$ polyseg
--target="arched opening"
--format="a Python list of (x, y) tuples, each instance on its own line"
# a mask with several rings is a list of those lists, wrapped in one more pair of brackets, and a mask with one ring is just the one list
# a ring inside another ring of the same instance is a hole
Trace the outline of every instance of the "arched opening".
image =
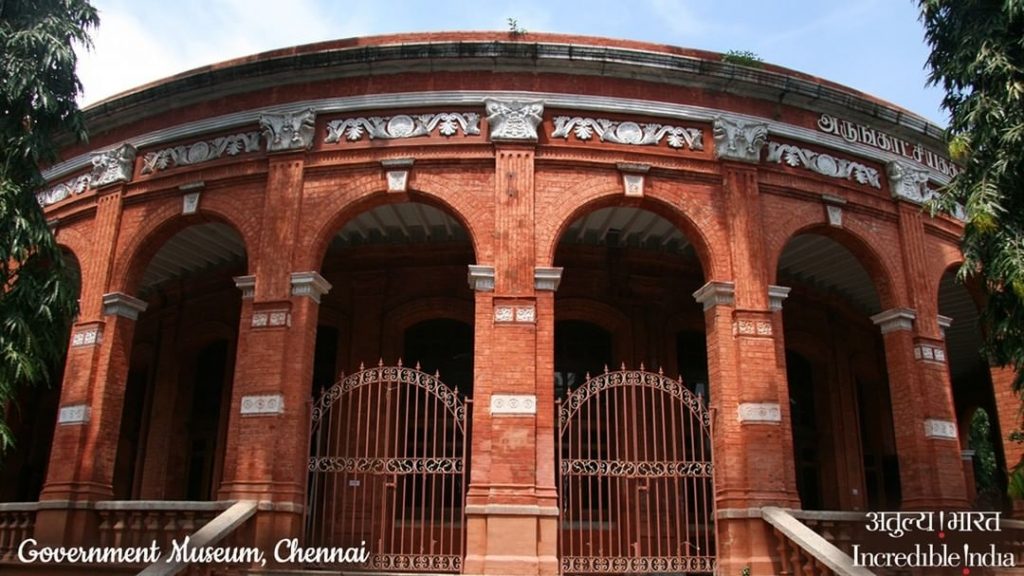
[(453, 215), (433, 205), (402, 196), (401, 201), (376, 205), (353, 216), (334, 234), (324, 257), (320, 273), (333, 287), (321, 299), (314, 361), (311, 459), (318, 464), (309, 476), (306, 545), (347, 546), (363, 540), (373, 544), (368, 565), (387, 571), (428, 570), (438, 572), (460, 571), (464, 536), (463, 506), (469, 471), (469, 400), (472, 396), (474, 363), (473, 294), (467, 283), (468, 266), (476, 262), (472, 241), (464, 226)]
[[(606, 570), (653, 571), (704, 573), (713, 565), (716, 547), (710, 459), (711, 441), (708, 411), (708, 360), (702, 308), (691, 295), (704, 284), (703, 268), (693, 245), (659, 205), (634, 204), (605, 207), (582, 214), (564, 229), (555, 252), (554, 265), (563, 268), (561, 283), (555, 296), (554, 365), (555, 369), (557, 486), (562, 500), (559, 551), (563, 574)], [(687, 471), (671, 463), (689, 462)]]
[(978, 307), (968, 288), (957, 280), (955, 270), (951, 269), (945, 272), (940, 281), (938, 309), (943, 324), (949, 323), (944, 329), (947, 357), (955, 407), (959, 418), (958, 427), (961, 432), (961, 443), (972, 463), (964, 462), (974, 468), (975, 506), (987, 509), (1001, 509), (1006, 506), (1007, 466), (999, 422), (989, 364), (981, 352), (983, 340), (980, 328)]
[(230, 397), (242, 297), (235, 285), (234, 277), (247, 274), (245, 242), (234, 228), (217, 220), (184, 225), (152, 251), (152, 258), (142, 264), (137, 294), (148, 305), (135, 324), (114, 475), (115, 499), (214, 500), (221, 480)]
[(880, 330), (870, 319), (883, 309), (875, 280), (854, 253), (836, 239), (814, 232), (792, 237), (779, 258), (777, 284), (792, 288), (783, 308), (787, 369), (797, 486), (803, 508), (837, 510), (898, 509), (900, 501), (900, 481), (885, 356)]
[[(63, 357), (48, 368), (48, 378), (46, 382), (38, 385), (21, 387), (17, 396), (7, 407), (7, 424), (14, 439), (14, 446), (0, 456), (0, 502), (28, 502), (37, 501), (45, 481), (54, 431), (56, 424), (67, 351)], [(62, 248), (63, 259), (77, 299), (80, 294), (81, 278), (81, 267), (73, 253)], [(65, 342), (70, 339), (67, 334)]]

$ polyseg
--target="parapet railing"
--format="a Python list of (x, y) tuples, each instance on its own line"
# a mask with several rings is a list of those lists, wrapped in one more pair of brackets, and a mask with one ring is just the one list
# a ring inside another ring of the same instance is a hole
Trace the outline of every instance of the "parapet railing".
[(0, 561), (13, 559), (17, 553), (17, 549), (21, 542), (33, 536), (34, 532), (36, 512), (39, 508), (39, 503), (35, 502), (28, 503), (0, 503)]

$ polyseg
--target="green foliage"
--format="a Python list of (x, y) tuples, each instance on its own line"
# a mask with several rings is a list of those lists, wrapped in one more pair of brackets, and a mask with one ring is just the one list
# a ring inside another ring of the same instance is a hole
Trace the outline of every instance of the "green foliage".
[(997, 465), (995, 448), (992, 441), (991, 430), (991, 423), (988, 413), (983, 409), (977, 409), (972, 416), (969, 433), (969, 445), (975, 452), (973, 461), (976, 487), (981, 501), (997, 505), (999, 501), (1001, 492), (997, 478)]
[(741, 65), (755, 68), (759, 68), (763, 67), (764, 62), (756, 53), (746, 50), (730, 50), (722, 56), (722, 61), (726, 63)]
[(946, 90), (943, 105), (950, 115), (949, 136), (951, 154), (964, 168), (943, 191), (933, 207), (945, 211), (961, 203), (966, 213), (965, 231), (961, 246), (966, 260), (960, 278), (976, 276), (988, 295), (982, 317), (986, 354), (998, 365), (1010, 365), (1018, 371), (1014, 389), (1024, 388), (1024, 0), (919, 0), (926, 38), (932, 49), (928, 62), (931, 69), (930, 81)]
[(511, 39), (515, 40), (520, 39), (526, 35), (527, 31), (519, 25), (517, 18), (508, 17), (507, 20), (508, 29), (508, 33)]
[(0, 113), (0, 291), (0, 453), (14, 443), (5, 418), (20, 387), (47, 382), (52, 368), (61, 360), (68, 337), (68, 329), (76, 308), (76, 291), (44, 213), (34, 197), (42, 182), (38, 163), (55, 159), (55, 136), (61, 133), (84, 137), (84, 125), (75, 99), (82, 89), (75, 73), (76, 57), (72, 45), (89, 46), (88, 29), (99, 24), (96, 10), (86, 0), (0, 0)]

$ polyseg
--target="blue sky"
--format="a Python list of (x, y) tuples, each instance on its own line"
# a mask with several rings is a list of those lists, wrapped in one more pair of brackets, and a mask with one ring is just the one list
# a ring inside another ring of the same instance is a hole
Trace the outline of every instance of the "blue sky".
[(89, 104), (130, 88), (199, 66), (277, 48), (337, 38), (411, 31), (465, 30), (507, 30), (506, 19), (513, 16), (526, 31), (582, 34), (640, 40), (716, 51), (751, 50), (768, 62), (830, 79), (906, 108), (944, 126), (947, 116), (940, 110), (941, 90), (927, 86), (926, 60), (928, 53), (914, 0), (820, 0), (816, 1), (694, 0), (485, 1), (439, 0), (428, 2), (408, 0), (179, 0), (175, 2), (143, 0), (93, 0), (101, 14), (101, 27), (93, 33), (94, 50), (82, 54), (79, 73), (85, 87), (84, 104)]

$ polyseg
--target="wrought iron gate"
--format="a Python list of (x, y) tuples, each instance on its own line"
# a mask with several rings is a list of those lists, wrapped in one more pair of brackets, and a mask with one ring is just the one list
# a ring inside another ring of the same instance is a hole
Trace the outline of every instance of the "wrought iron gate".
[(561, 516), (560, 553), (562, 574), (631, 573), (714, 574), (716, 562), (715, 523), (711, 451), (711, 417), (702, 399), (676, 380), (646, 370), (628, 371), (624, 369), (589, 378), (558, 404), (559, 440), (559, 479)]
[(380, 366), (361, 370), (337, 382), (314, 402), (312, 413), (309, 495), (305, 546), (328, 547), (355, 547), (364, 542), (370, 558), (360, 566), (344, 565), (346, 569), (388, 571), (461, 572), (465, 537), (463, 515), (467, 471), (468, 413), (469, 403), (437, 378), (416, 368), (402, 367), (401, 362), (396, 366)]

